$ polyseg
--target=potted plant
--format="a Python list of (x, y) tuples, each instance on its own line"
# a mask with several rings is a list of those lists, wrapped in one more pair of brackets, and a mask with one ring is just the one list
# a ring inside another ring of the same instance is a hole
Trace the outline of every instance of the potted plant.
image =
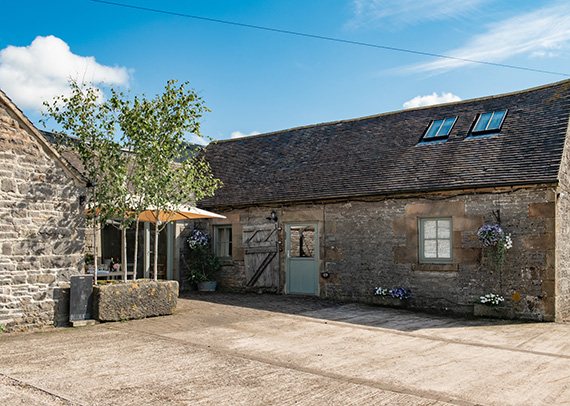
[(489, 259), (500, 272), (503, 268), (505, 257), (505, 251), (512, 247), (512, 242), (511, 235), (504, 232), (504, 230), (497, 224), (492, 225), (485, 225), (480, 228), (477, 233), (478, 238), (483, 247), (487, 249)]
[(511, 305), (506, 305), (504, 297), (501, 294), (490, 293), (479, 297), (479, 298), (474, 301), (474, 315), (480, 317), (503, 318), (509, 319), (510, 318), (514, 318), (513, 309)]
[(211, 238), (208, 234), (198, 230), (194, 230), (188, 240), (190, 251), (190, 275), (189, 280), (197, 285), (199, 291), (215, 291), (217, 283), (215, 277), (221, 268), (221, 264), (219, 260), (211, 250), (210, 245)]
[(378, 304), (385, 306), (396, 307), (406, 307), (408, 303), (407, 304), (407, 299), (409, 299), (413, 296), (411, 290), (403, 287), (396, 287), (391, 289), (380, 287), (376, 287), (373, 292), (373, 303)]

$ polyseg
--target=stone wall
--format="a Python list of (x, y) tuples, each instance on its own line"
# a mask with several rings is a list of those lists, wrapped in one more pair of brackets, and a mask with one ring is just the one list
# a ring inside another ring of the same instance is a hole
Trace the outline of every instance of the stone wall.
[(570, 321), (570, 128), (568, 129), (559, 176), (560, 182), (557, 191), (556, 224), (556, 290), (557, 294), (556, 303), (556, 319), (561, 320)]
[(7, 330), (26, 329), (53, 325), (63, 321), (57, 311), (62, 307), (60, 301), (65, 301), (66, 296), (62, 293), (68, 285), (70, 276), (78, 273), (83, 264), (84, 222), (84, 207), (79, 206), (79, 196), (85, 193), (80, 184), (54, 155), (53, 150), (42, 144), (21, 114), (0, 100), (0, 324)]
[[(223, 278), (219, 281), (224, 288), (238, 290), (243, 288), (243, 245), (240, 231), (243, 226), (267, 223), (267, 217), (271, 210), (276, 210), (282, 229), (287, 223), (312, 222), (319, 226), (319, 274), (328, 273), (328, 278), (319, 277), (319, 296), (344, 300), (372, 302), (372, 291), (377, 285), (388, 288), (403, 287), (413, 290), (410, 307), (462, 314), (472, 314), (474, 301), (480, 296), (491, 292), (502, 294), (518, 318), (537, 320), (553, 320), (555, 315), (555, 193), (550, 184), (541, 187), (497, 190), (492, 189), (450, 194), (437, 194), (421, 197), (395, 198), (283, 207), (255, 207), (218, 212), (227, 216), (227, 219), (213, 220), (211, 224), (232, 224), (234, 235), (232, 261), (225, 264)], [(420, 217), (452, 217), (453, 225), (453, 264), (420, 264), (418, 258), (418, 222)], [(498, 213), (503, 229), (512, 236), (513, 248), (507, 251), (503, 270), (499, 271), (489, 261), (477, 238), (477, 230), (484, 224), (495, 224)], [(282, 292), (286, 292), (286, 254), (281, 252), (280, 286)]]

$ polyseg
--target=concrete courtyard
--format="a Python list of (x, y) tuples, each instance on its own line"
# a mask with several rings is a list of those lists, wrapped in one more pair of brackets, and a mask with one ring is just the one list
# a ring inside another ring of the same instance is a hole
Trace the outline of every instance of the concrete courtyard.
[(493, 320), (449, 318), (358, 304), (342, 304), (310, 298), (271, 295), (205, 294), (194, 293), (179, 300), (177, 312), (171, 316), (78, 328), (55, 329), (31, 333), (0, 334), (0, 404), (5, 405), (435, 405), (570, 405), (570, 325), (549, 323), (516, 323)]

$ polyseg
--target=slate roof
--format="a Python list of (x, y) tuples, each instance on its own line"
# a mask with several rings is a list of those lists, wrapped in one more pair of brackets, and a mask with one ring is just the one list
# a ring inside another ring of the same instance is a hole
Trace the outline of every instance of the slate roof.
[[(78, 143), (80, 140), (76, 137), (70, 136), (63, 134), (63, 139), (54, 133), (42, 130), (39, 130), (42, 135), (49, 143), (58, 148), (59, 152), (66, 162), (76, 169), (79, 173), (83, 174), (85, 171), (82, 161), (77, 152), (70, 148), (60, 148), (61, 145), (70, 145), (67, 143)], [(203, 150), (203, 146), (198, 144), (186, 143), (186, 150), (189, 155), (197, 155)]]
[[(207, 207), (302, 201), (312, 200), (497, 186), (533, 184), (557, 181), (570, 113), (570, 82), (569, 80), (514, 93), (390, 113), (356, 119), (314, 125), (215, 143), (206, 147), (205, 158), (210, 164), (215, 176), (223, 181), (224, 186), (217, 191), (215, 196), (201, 201), (199, 205)], [(499, 134), (483, 136), (470, 136), (470, 131), (478, 114), (509, 109)], [(458, 118), (447, 140), (442, 142), (418, 143), (431, 121), (456, 116)]]
[[(84, 172), (84, 168), (82, 163), (77, 153), (69, 148), (58, 148), (59, 152), (64, 159), (80, 173), (83, 174)], [(54, 133), (42, 130), (39, 130), (43, 137), (51, 144), (57, 148), (61, 141)], [(77, 139), (72, 137), (67, 137), (68, 142), (76, 142)]]

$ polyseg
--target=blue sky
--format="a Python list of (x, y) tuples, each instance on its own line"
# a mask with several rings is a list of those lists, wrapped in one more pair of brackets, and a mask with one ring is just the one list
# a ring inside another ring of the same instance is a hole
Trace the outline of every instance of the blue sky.
[[(34, 123), (38, 123), (41, 101), (66, 92), (67, 77), (90, 81), (104, 89), (104, 83), (152, 96), (162, 91), (168, 79), (188, 80), (212, 111), (203, 118), (202, 133), (217, 140), (312, 124), (353, 118), (445, 101), (462, 100), (524, 89), (569, 78), (564, 76), (476, 64), (271, 32), (81, 0), (23, 1), (3, 3), (3, 19), (0, 34), (0, 87)], [(185, 14), (397, 48), (570, 74), (570, 4), (566, 1), (484, 0), (375, 0), (201, 1), (115, 0), (121, 3)]]

